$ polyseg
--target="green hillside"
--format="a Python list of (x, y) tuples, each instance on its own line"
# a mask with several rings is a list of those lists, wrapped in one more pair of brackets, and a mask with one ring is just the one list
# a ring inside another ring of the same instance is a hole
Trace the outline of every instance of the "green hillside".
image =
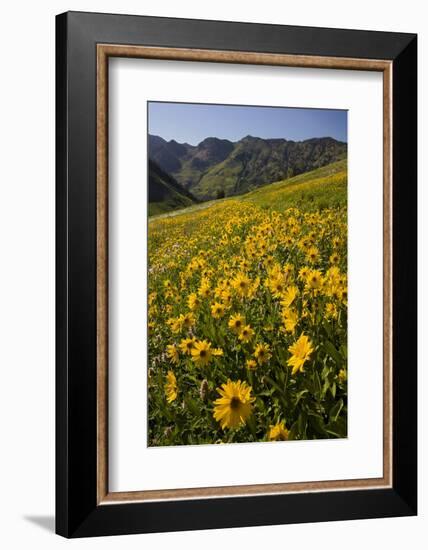
[(148, 193), (149, 199), (149, 216), (160, 214), (177, 209), (181, 209), (192, 205), (197, 202), (191, 193), (180, 186), (176, 180), (160, 169), (158, 165), (152, 161), (149, 161), (149, 189)]
[(249, 201), (261, 207), (282, 211), (290, 207), (296, 207), (302, 210), (321, 210), (328, 208), (345, 206), (347, 202), (347, 160), (342, 160), (313, 171), (262, 187), (241, 197), (241, 201)]
[(318, 169), (284, 180), (267, 185), (244, 195), (232, 197), (196, 204), (182, 210), (165, 213), (160, 217), (167, 217), (200, 212), (212, 208), (221, 208), (222, 204), (233, 202), (251, 202), (264, 209), (270, 209), (282, 212), (291, 207), (296, 207), (303, 211), (322, 210), (327, 208), (347, 206), (347, 160), (342, 160)]

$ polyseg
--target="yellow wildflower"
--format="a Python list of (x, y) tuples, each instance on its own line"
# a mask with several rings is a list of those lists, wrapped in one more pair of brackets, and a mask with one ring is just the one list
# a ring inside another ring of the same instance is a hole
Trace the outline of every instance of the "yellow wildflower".
[(215, 407), (213, 413), (214, 418), (220, 423), (222, 429), (231, 428), (236, 428), (246, 423), (247, 419), (252, 415), (252, 404), (255, 399), (251, 394), (252, 388), (245, 382), (228, 380), (227, 383), (222, 384), (221, 388), (217, 388), (217, 392), (221, 395), (214, 403)]
[(311, 263), (315, 263), (317, 260), (319, 255), (319, 251), (317, 247), (313, 246), (309, 248), (309, 249), (307, 252), (307, 258)]
[(338, 315), (338, 313), (336, 305), (330, 302), (326, 304), (325, 309), (325, 314), (326, 318), (329, 318), (336, 319)]
[(171, 318), (167, 320), (167, 323), (173, 333), (177, 333), (181, 331), (183, 326), (180, 318)]
[(177, 389), (177, 383), (175, 375), (172, 371), (168, 371), (167, 376), (167, 380), (165, 386), (165, 392), (167, 399), (167, 403), (172, 403), (177, 397), (178, 392)]
[(288, 359), (287, 364), (292, 367), (292, 373), (293, 375), (299, 371), (303, 372), (303, 367), (305, 362), (309, 359), (310, 355), (313, 351), (313, 348), (308, 336), (302, 333), (298, 340), (287, 349), (293, 355)]
[(306, 281), (307, 278), (310, 270), (308, 266), (307, 268), (306, 266), (299, 270), (299, 278), (304, 281)]
[(201, 302), (196, 293), (191, 293), (188, 297), (188, 306), (190, 310), (194, 310), (196, 309), (200, 306)]
[(329, 260), (331, 264), (337, 265), (339, 262), (339, 255), (336, 253), (332, 253), (329, 259)]
[(257, 345), (253, 354), (257, 361), (259, 365), (263, 365), (264, 363), (268, 362), (271, 357), (270, 349), (269, 345), (261, 343)]
[(345, 370), (343, 369), (341, 369), (338, 374), (339, 381), (341, 382), (345, 382), (347, 378), (347, 375)]
[(288, 308), (294, 301), (298, 294), (298, 288), (294, 285), (290, 285), (285, 291), (282, 296), (281, 304), (284, 308)]
[(216, 302), (211, 306), (211, 314), (213, 318), (217, 319), (221, 318), (224, 314), (225, 310), (225, 306), (223, 304)]
[(295, 332), (295, 328), (298, 323), (298, 317), (297, 312), (293, 309), (285, 309), (283, 312), (283, 321), (285, 329), (288, 332), (294, 333)]
[(270, 425), (269, 433), (268, 436), (269, 440), (274, 441), (284, 441), (288, 440), (289, 432), (289, 431), (285, 426), (284, 421), (279, 421), (281, 422), (278, 422), (274, 425)]
[(179, 320), (181, 324), (181, 326), (187, 329), (190, 329), (195, 323), (195, 316), (191, 313), (185, 313), (187, 314), (182, 314), (179, 316)]
[(275, 298), (281, 298), (283, 293), (286, 289), (286, 285), (285, 280), (282, 274), (278, 274), (280, 275), (274, 277), (270, 277), (266, 282), (266, 283), (272, 294)]
[(179, 345), (180, 351), (184, 354), (191, 355), (191, 351), (196, 340), (193, 336), (190, 338), (182, 339)]
[(207, 365), (211, 361), (213, 356), (219, 356), (223, 355), (223, 351), (220, 349), (212, 348), (210, 343), (205, 340), (203, 341), (197, 341), (195, 342), (191, 351), (192, 359), (196, 364), (202, 366)]
[(232, 282), (232, 286), (240, 297), (247, 297), (251, 290), (251, 281), (248, 276), (241, 272), (236, 275)]
[(312, 290), (319, 290), (322, 286), (323, 282), (323, 278), (321, 272), (317, 270), (311, 270), (308, 274), (306, 280), (307, 287)]
[(253, 359), (247, 359), (246, 364), (246, 368), (248, 368), (250, 370), (255, 370), (257, 367), (257, 362)]
[(243, 327), (245, 322), (245, 318), (240, 314), (236, 314), (232, 316), (231, 315), (228, 325), (231, 330), (236, 333), (239, 334)]
[(248, 343), (254, 336), (254, 331), (251, 327), (250, 325), (245, 325), (242, 329), (239, 335), (239, 340), (245, 343)]
[(198, 292), (199, 295), (204, 298), (208, 298), (209, 297), (211, 293), (211, 289), (210, 284), (208, 279), (204, 278), (203, 278), (200, 286)]
[(179, 354), (177, 348), (175, 344), (169, 344), (171, 345), (167, 345), (166, 352), (167, 356), (170, 360), (172, 363), (177, 364), (179, 361)]

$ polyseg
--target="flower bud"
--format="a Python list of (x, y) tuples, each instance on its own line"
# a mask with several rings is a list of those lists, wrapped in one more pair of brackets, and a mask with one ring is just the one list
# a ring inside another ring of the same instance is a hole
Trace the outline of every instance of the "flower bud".
[(202, 400), (202, 401), (206, 401), (208, 396), (208, 383), (206, 379), (205, 379), (201, 382), (200, 389), (200, 396)]

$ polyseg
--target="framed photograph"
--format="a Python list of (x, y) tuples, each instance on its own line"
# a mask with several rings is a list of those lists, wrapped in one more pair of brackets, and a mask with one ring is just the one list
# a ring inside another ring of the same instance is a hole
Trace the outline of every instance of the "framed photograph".
[(57, 16), (57, 227), (56, 518), (58, 535), (75, 537), (415, 515), (417, 511), (416, 266), (417, 37), (409, 34), (70, 12)]

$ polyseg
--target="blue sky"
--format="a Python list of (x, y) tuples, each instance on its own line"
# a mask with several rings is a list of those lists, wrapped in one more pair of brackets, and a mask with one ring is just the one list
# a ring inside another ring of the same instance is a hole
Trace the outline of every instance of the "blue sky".
[(175, 139), (179, 143), (186, 142), (195, 146), (207, 137), (214, 137), (236, 141), (248, 135), (263, 138), (283, 138), (298, 141), (314, 137), (332, 137), (341, 141), (347, 141), (347, 111), (339, 110), (269, 107), (236, 106), (204, 104), (149, 102), (149, 133), (160, 136), (167, 140)]

